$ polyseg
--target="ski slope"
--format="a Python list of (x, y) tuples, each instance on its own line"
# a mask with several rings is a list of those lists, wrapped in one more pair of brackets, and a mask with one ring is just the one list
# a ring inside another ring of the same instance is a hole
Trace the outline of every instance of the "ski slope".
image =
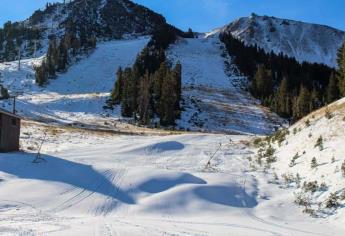
[[(25, 117), (45, 122), (65, 124), (72, 124), (76, 123), (81, 125), (96, 126), (112, 126), (120, 117), (118, 109), (112, 112), (107, 112), (102, 109), (108, 99), (116, 78), (115, 73), (119, 66), (124, 67), (131, 66), (134, 62), (138, 53), (148, 44), (149, 36), (137, 39), (129, 40), (122, 40), (98, 43), (96, 50), (89, 55), (79, 59), (79, 61), (71, 66), (66, 73), (58, 75), (55, 80), (50, 80), (48, 85), (42, 88), (38, 87), (35, 83), (35, 78), (33, 69), (33, 65), (41, 63), (42, 58), (34, 59), (30, 59), (22, 61), (21, 70), (18, 70), (18, 62), (12, 62), (0, 64), (1, 79), (6, 88), (13, 94), (19, 94), (18, 99), (17, 110), (19, 114)], [(2, 107), (6, 109), (12, 110), (12, 101), (1, 101)]]
[(193, 39), (182, 39), (177, 43), (171, 46), (168, 51), (168, 58), (174, 63), (180, 61), (183, 67), (182, 73), (183, 87), (183, 96), (186, 112), (182, 112), (182, 118), (178, 123), (180, 127), (188, 128), (197, 131), (214, 131), (231, 133), (250, 134), (269, 134), (273, 132), (275, 128), (283, 122), (276, 115), (272, 113), (266, 108), (260, 106), (258, 101), (252, 98), (250, 94), (240, 89), (236, 84), (238, 80), (244, 81), (245, 78), (238, 76), (226, 67), (226, 62), (231, 63), (231, 58), (228, 58), (224, 52), (224, 45), (220, 42), (218, 33), (207, 36)]
[[(121, 136), (72, 128), (58, 128), (26, 121), (23, 126), (22, 139), (22, 147), (26, 152), (0, 155), (0, 235), (188, 235), (258, 235), (342, 235), (345, 227), (335, 221), (328, 222), (322, 219), (311, 218), (301, 212), (292, 202), (290, 191), (267, 183), (267, 178), (263, 173), (250, 172), (248, 158), (254, 154), (248, 143), (251, 138), (247, 136), (231, 136), (212, 134), (192, 134), (161, 136)], [(42, 150), (45, 161), (37, 164), (32, 163), (37, 145), (41, 142), (44, 133), (48, 134)], [(216, 152), (209, 166), (206, 165), (209, 159)], [(219, 143), (223, 145), (218, 151)]]
[[(23, 60), (21, 64), (21, 70), (18, 70), (18, 61), (0, 64), (1, 82), (8, 88), (11, 94), (18, 94), (17, 112), (21, 115), (28, 118), (47, 123), (55, 123), (85, 127), (119, 130), (126, 129), (127, 125), (122, 121), (129, 121), (121, 116), (119, 106), (112, 111), (104, 110), (103, 107), (109, 97), (116, 78), (115, 73), (119, 66), (125, 67), (133, 64), (137, 55), (148, 43), (149, 36), (137, 39), (106, 42), (99, 43), (95, 51), (81, 58), (63, 74), (58, 74), (56, 80), (50, 80), (48, 85), (42, 88), (36, 86), (33, 66), (40, 63), (43, 58)], [(246, 92), (234, 86), (234, 81), (246, 79), (237, 76), (226, 70), (225, 61), (230, 62), (230, 58), (222, 57), (223, 47), (216, 34), (209, 38), (191, 39), (182, 40), (173, 45), (168, 51), (168, 57), (173, 62), (182, 61), (183, 97), (184, 99), (182, 117), (177, 123), (177, 128), (196, 131), (219, 132), (242, 134), (271, 134), (282, 122), (277, 116), (262, 106)], [(5, 109), (12, 110), (12, 100), (7, 101), (0, 101), (0, 105)]]

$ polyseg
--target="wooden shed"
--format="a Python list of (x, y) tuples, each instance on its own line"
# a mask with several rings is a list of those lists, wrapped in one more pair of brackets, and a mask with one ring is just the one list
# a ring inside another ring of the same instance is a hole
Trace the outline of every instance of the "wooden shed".
[(20, 130), (21, 126), (21, 117), (15, 114), (14, 114), (2, 109), (0, 109), (0, 152), (6, 152), (19, 151)]

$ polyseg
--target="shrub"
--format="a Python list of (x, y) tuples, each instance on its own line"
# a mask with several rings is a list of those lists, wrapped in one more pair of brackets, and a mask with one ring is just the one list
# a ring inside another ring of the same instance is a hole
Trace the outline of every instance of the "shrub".
[(317, 161), (315, 157), (314, 156), (311, 162), (311, 168), (314, 169), (318, 166), (318, 165)]
[(289, 165), (291, 167), (295, 166), (296, 163), (294, 162), (299, 158), (299, 154), (297, 152), (294, 157), (292, 159)]
[(326, 208), (336, 208), (340, 205), (338, 201), (339, 199), (339, 198), (336, 193), (331, 193), (329, 197), (326, 201), (325, 204)]
[(310, 197), (305, 195), (306, 194), (302, 192), (298, 192), (300, 193), (295, 194), (295, 203), (298, 205), (303, 206), (307, 208), (310, 208), (311, 206), (311, 201)]
[(288, 185), (296, 181), (295, 180), (295, 179), (293, 175), (291, 174), (283, 174), (281, 175), (283, 180), (286, 185)]
[(345, 178), (345, 161), (344, 161), (341, 167), (341, 171), (344, 178)]
[(319, 188), (317, 181), (312, 181), (314, 182), (304, 182), (303, 185), (303, 189), (307, 192), (312, 192), (312, 193), (316, 192)]
[(319, 147), (319, 150), (322, 151), (323, 149), (323, 138), (321, 135), (317, 140), (317, 141), (314, 147), (317, 148), (315, 147)]
[(325, 117), (328, 119), (332, 119), (333, 118), (333, 114), (330, 112), (329, 107), (327, 107), (325, 113)]

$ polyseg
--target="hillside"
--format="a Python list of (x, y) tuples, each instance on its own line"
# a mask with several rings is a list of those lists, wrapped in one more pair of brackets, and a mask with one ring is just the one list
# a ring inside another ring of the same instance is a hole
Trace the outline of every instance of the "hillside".
[(59, 40), (67, 35), (79, 37), (81, 46), (83, 40), (85, 41), (92, 37), (96, 37), (99, 41), (129, 38), (152, 34), (157, 29), (167, 24), (164, 17), (142, 6), (136, 4), (128, 0), (76, 0), (63, 3), (48, 4), (44, 10), (38, 10), (30, 17), (25, 21), (13, 23), (9, 22), (5, 24), (3, 29), (0, 29), (0, 61), (12, 61), (17, 59), (18, 52), (17, 48), (21, 47), (21, 58), (37, 57), (45, 54), (48, 48), (49, 38), (56, 36)]
[(345, 36), (345, 32), (326, 26), (295, 21), (264, 16), (258, 16), (253, 14), (249, 17), (243, 17), (233, 22), (221, 29), (222, 32), (230, 33), (244, 42), (248, 45), (256, 45), (261, 48), (263, 48), (268, 54), (272, 51), (277, 54), (282, 53), (290, 57), (294, 57), (300, 62), (305, 61), (313, 63), (320, 63), (325, 64), (331, 67), (336, 67), (336, 57), (337, 51), (343, 42)]
[[(118, 40), (100, 43), (91, 55), (83, 57), (65, 73), (57, 74), (56, 79), (50, 81), (48, 85), (40, 87), (35, 84), (33, 65), (38, 64), (42, 58), (22, 60), (22, 69), (18, 72), (18, 62), (0, 63), (0, 72), (4, 86), (13, 94), (19, 94), (17, 108), (18, 113), (28, 118), (45, 122), (92, 127), (100, 127), (115, 130), (121, 129), (130, 119), (125, 119), (121, 116), (120, 107), (116, 107), (114, 111), (104, 110), (103, 107), (108, 99), (116, 77), (115, 72), (119, 66), (123, 67), (130, 66), (134, 63), (137, 54), (147, 45), (150, 36), (129, 40)], [(183, 65), (182, 88), (184, 99), (182, 117), (177, 122), (177, 129), (197, 131), (221, 132), (247, 134), (271, 134), (283, 121), (268, 109), (263, 107), (247, 93), (236, 87), (235, 82), (241, 79), (234, 73), (226, 71), (226, 63), (230, 58), (222, 57), (224, 48), (218, 37), (214, 37), (191, 39), (181, 39), (167, 50), (168, 58), (171, 62), (181, 61)], [(11, 110), (12, 100), (5, 100), (0, 103), (6, 109)], [(200, 67), (201, 62), (205, 65)]]
[[(270, 138), (269, 144), (262, 143), (260, 146), (265, 146), (262, 151), (259, 150), (258, 159), (261, 155), (263, 165), (267, 165), (267, 160), (270, 158), (271, 167), (270, 172), (274, 174), (273, 181), (287, 188), (291, 188), (294, 193), (294, 200), (301, 205), (301, 210), (314, 216), (322, 218), (330, 217), (331, 220), (336, 220), (340, 223), (345, 223), (345, 155), (344, 141), (345, 139), (345, 98), (338, 101), (307, 116), (286, 130), (283, 130)], [(267, 150), (271, 150), (268, 155)]]

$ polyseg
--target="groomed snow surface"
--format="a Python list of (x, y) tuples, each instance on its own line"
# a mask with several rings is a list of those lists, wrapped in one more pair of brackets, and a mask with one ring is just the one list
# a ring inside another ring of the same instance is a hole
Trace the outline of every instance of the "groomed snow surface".
[[(102, 108), (114, 82), (116, 69), (120, 66), (130, 66), (134, 61), (136, 56), (147, 43), (150, 38), (100, 43), (94, 52), (71, 67), (66, 74), (62, 74), (41, 89), (35, 85), (32, 66), (42, 59), (23, 60), (21, 71), (17, 70), (17, 62), (0, 64), (1, 79), (10, 92), (18, 94), (17, 112), (30, 120), (24, 121), (21, 138), (22, 153), (0, 154), (0, 235), (204, 235), (338, 235), (342, 235), (345, 227), (333, 218), (311, 218), (293, 203), (293, 189), (283, 189), (278, 185), (269, 184), (272, 175), (257, 171), (251, 172), (250, 163), (255, 157), (255, 149), (249, 145), (253, 135), (269, 134), (281, 122), (276, 116), (260, 106), (255, 100), (235, 86), (239, 78), (226, 69), (224, 62), (232, 59), (221, 56), (224, 50), (216, 35), (205, 38), (182, 40), (170, 48), (168, 54), (170, 60), (174, 63), (180, 60), (183, 66), (183, 94), (185, 110), (178, 122), (178, 127), (195, 131), (218, 132), (223, 134), (177, 133), (170, 135), (164, 131), (154, 131), (129, 125), (121, 118), (118, 107), (113, 111), (104, 111)], [(42, 150), (44, 161), (34, 164), (32, 160), (46, 133), (47, 135)], [(131, 135), (116, 135), (112, 131), (143, 133), (147, 136)], [(2, 107), (11, 109), (11, 101), (1, 101)], [(74, 126), (92, 128), (86, 130)], [(239, 134), (243, 135), (225, 135), (224, 133)]]
[[(247, 144), (250, 138), (246, 136), (231, 136), (211, 134), (190, 134), (167, 136), (117, 136), (109, 134), (68, 128), (56, 128), (25, 121), (22, 136), (22, 146), (27, 152), (0, 155), (0, 235), (235, 235), (343, 235), (344, 227), (321, 219), (311, 218), (304, 214), (293, 203), (290, 192), (267, 183), (266, 176), (260, 173), (248, 172), (249, 163), (247, 158), (254, 154)], [(37, 164), (31, 163), (35, 156), (29, 150), (35, 150), (43, 137), (43, 132), (48, 134), (42, 150), (44, 161)], [(216, 154), (207, 168), (207, 161), (218, 149), (220, 142), (223, 146)]]

